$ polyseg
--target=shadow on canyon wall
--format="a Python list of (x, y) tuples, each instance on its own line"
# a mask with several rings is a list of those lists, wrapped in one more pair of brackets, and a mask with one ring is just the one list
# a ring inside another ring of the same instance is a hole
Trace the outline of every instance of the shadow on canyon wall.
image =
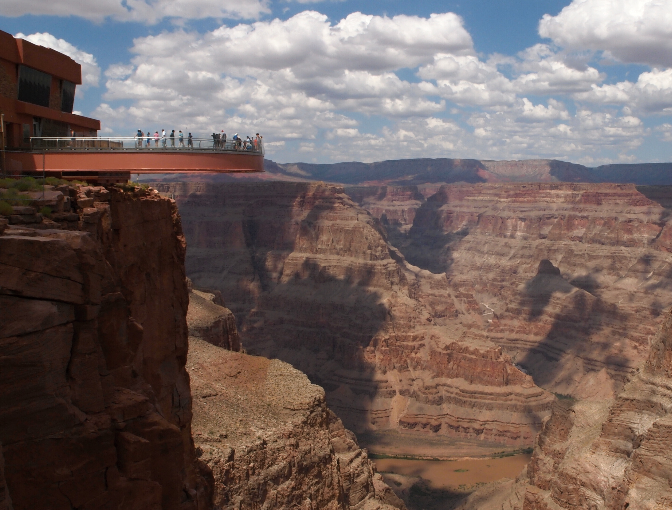
[[(580, 275), (567, 280), (561, 276), (560, 270), (547, 260), (541, 260), (539, 267), (538, 274), (525, 284), (520, 306), (529, 309), (528, 318), (531, 323), (538, 322), (545, 314), (552, 320), (550, 328), (542, 340), (528, 351), (517, 363), (528, 371), (533, 377), (536, 384), (543, 387), (564, 382), (558, 378), (564, 374), (570, 379), (574, 372), (565, 370), (565, 363), (560, 363), (562, 357), (568, 355), (581, 359), (589, 363), (591, 359), (603, 360), (606, 367), (615, 366), (628, 366), (628, 359), (617, 355), (604, 354), (613, 349), (609, 342), (596, 340), (597, 334), (611, 324), (615, 324), (625, 319), (616, 306), (601, 299), (599, 283), (593, 274)], [(558, 294), (568, 296), (557, 311), (549, 310), (549, 306), (553, 306), (552, 298)]]
[[(319, 241), (328, 242), (323, 223), (343, 212), (342, 205), (328, 193), (324, 199), (313, 197), (314, 203), (306, 205), (308, 184), (293, 183), (274, 196), (270, 187), (268, 196), (240, 205), (246, 200), (229, 200), (226, 189), (213, 186), (213, 193), (221, 197), (222, 221), (240, 221), (240, 229), (228, 227), (222, 244), (209, 239), (210, 244), (240, 246), (236, 251), (236, 275), (222, 279), (220, 286), (206, 281), (197, 274), (192, 275), (195, 285), (218, 289), (236, 316), (243, 347), (251, 354), (280, 359), (306, 373), (312, 382), (326, 388), (328, 405), (338, 413), (348, 428), (359, 430), (366, 427), (366, 413), (342, 412), (343, 402), (334, 405), (329, 394), (344, 385), (355, 395), (376, 393), (373, 371), (366, 361), (364, 353), (372, 339), (387, 320), (388, 312), (379, 289), (381, 276), (376, 265), (357, 258), (356, 263), (332, 253), (334, 246), (325, 248)], [(180, 205), (188, 245), (196, 249), (200, 240), (192, 234), (199, 229), (190, 219), (189, 200)], [(357, 380), (334, 376), (342, 370), (357, 370)], [(300, 207), (312, 207), (302, 219), (295, 218)], [(236, 232), (239, 239), (225, 238)], [(360, 246), (353, 246), (353, 250), (367, 251)]]
[(413, 223), (407, 234), (401, 231), (399, 227), (389, 222), (385, 225), (388, 230), (390, 241), (404, 256), (410, 264), (437, 274), (448, 272), (453, 264), (452, 248), (458, 244), (470, 233), (467, 226), (453, 232), (445, 232), (445, 219), (441, 208), (447, 203), (441, 189), (437, 194), (431, 196), (417, 209)]

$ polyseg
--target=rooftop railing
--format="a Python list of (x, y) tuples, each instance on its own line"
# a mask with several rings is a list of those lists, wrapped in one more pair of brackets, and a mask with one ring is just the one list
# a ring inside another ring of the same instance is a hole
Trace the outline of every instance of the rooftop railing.
[(242, 152), (264, 154), (263, 145), (259, 141), (240, 139), (235, 140), (229, 139), (224, 142), (215, 140), (211, 138), (193, 138), (189, 140), (186, 136), (181, 140), (177, 137), (156, 138), (152, 136), (136, 137), (30, 137), (30, 149), (37, 151), (140, 151), (144, 152), (167, 151), (189, 151), (229, 152), (238, 153)]

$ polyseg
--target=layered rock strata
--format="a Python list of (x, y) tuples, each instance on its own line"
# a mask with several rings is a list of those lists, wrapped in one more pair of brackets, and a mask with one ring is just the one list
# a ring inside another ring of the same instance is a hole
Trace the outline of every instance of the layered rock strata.
[[(470, 334), (488, 339), (498, 345), (547, 389), (581, 398), (613, 396), (635, 367), (643, 361), (665, 308), (672, 305), (672, 226), (670, 219), (671, 188), (607, 184), (478, 184), (443, 186), (418, 207), (418, 193), (412, 188), (380, 187), (368, 195), (355, 188), (351, 193), (375, 216), (384, 221), (392, 242), (406, 257), (409, 262), (438, 274), (445, 272), (448, 284), (475, 311), (480, 310), (488, 320)], [(544, 260), (551, 262), (544, 268), (539, 265)]]
[(175, 204), (149, 191), (79, 187), (66, 192), (72, 199), (72, 210), (53, 221), (9, 226), (0, 237), (0, 466), (4, 458), (4, 488), (0, 469), (0, 506), (20, 509), (186, 509), (207, 508), (208, 496), (191, 441), (191, 400), (189, 380), (185, 367), (187, 355), (187, 292), (184, 269), (185, 244)]
[(430, 436), (472, 439), (501, 448), (501, 444), (530, 445), (544, 417), (554, 397), (535, 386), (531, 378), (518, 369), (497, 345), (473, 333), (484, 326), (481, 308), (450, 287), (445, 277), (407, 265), (400, 253), (387, 243), (385, 230), (367, 212), (357, 207), (338, 186), (297, 183), (271, 183), (242, 185), (178, 184), (158, 187), (178, 200), (189, 248), (186, 269), (196, 286), (220, 290), (238, 319), (245, 347), (251, 352), (282, 359), (308, 374), (311, 379), (325, 388), (327, 403), (355, 432), (394, 429), (419, 439)]
[(523, 508), (527, 510), (583, 508), (598, 509), (666, 509), (672, 507), (672, 457), (670, 453), (672, 445), (672, 313), (668, 312), (664, 323), (652, 347), (647, 361), (612, 403), (582, 402), (575, 405), (559, 407), (545, 426), (529, 467), (530, 484), (527, 488)]
[(375, 471), (364, 450), (359, 449), (353, 434), (344, 428), (340, 420), (327, 409), (322, 388), (311, 384), (305, 375), (284, 362), (228, 351), (192, 336), (188, 361), (194, 397), (194, 435), (198, 456), (212, 469), (215, 507), (222, 510), (266, 508), (270, 509), (389, 510), (405, 507)]
[(526, 471), (515, 484), (509, 484), (496, 494), (490, 489), (480, 489), (462, 510), (486, 509), (503, 507), (520, 510), (563, 510), (579, 508), (594, 510), (611, 510), (634, 509), (662, 510), (672, 507), (672, 458), (669, 452), (672, 445), (672, 313), (667, 312), (662, 326), (652, 346), (648, 358), (614, 399), (599, 401), (573, 401), (565, 399), (558, 402), (538, 438), (532, 459)]

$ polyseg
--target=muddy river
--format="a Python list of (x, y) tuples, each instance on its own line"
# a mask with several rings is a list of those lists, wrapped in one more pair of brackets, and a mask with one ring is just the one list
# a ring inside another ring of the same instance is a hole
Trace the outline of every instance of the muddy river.
[(478, 459), (446, 461), (388, 459), (372, 459), (379, 472), (389, 472), (406, 476), (419, 476), (426, 480), (432, 489), (441, 489), (456, 488), (463, 486), (469, 487), (479, 483), (492, 482), (504, 478), (516, 478), (525, 465), (529, 462), (531, 455), (523, 454), (510, 457), (487, 459)]

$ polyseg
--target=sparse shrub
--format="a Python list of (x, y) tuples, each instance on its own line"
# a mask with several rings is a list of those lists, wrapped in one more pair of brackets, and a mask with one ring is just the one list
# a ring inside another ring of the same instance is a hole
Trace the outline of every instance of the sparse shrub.
[(0, 194), (0, 200), (4, 200), (6, 202), (10, 205), (24, 205), (26, 201), (27, 197), (20, 195), (16, 188), (12, 187), (7, 189), (8, 190)]
[(47, 206), (43, 206), (39, 211), (39, 213), (48, 218), (51, 218), (52, 213), (52, 209), (51, 208)]
[(25, 177), (15, 182), (13, 187), (22, 192), (38, 190), (41, 189), (41, 185), (32, 177)]
[(9, 216), (13, 214), (13, 209), (11, 205), (6, 201), (4, 200), (0, 200), (0, 215), (5, 216)]
[(6, 178), (0, 178), (0, 188), (6, 188), (4, 189), (10, 188), (15, 180), (16, 179)]
[(44, 180), (47, 185), (55, 186), (64, 184), (68, 184), (68, 180), (60, 179), (56, 177), (47, 177)]

